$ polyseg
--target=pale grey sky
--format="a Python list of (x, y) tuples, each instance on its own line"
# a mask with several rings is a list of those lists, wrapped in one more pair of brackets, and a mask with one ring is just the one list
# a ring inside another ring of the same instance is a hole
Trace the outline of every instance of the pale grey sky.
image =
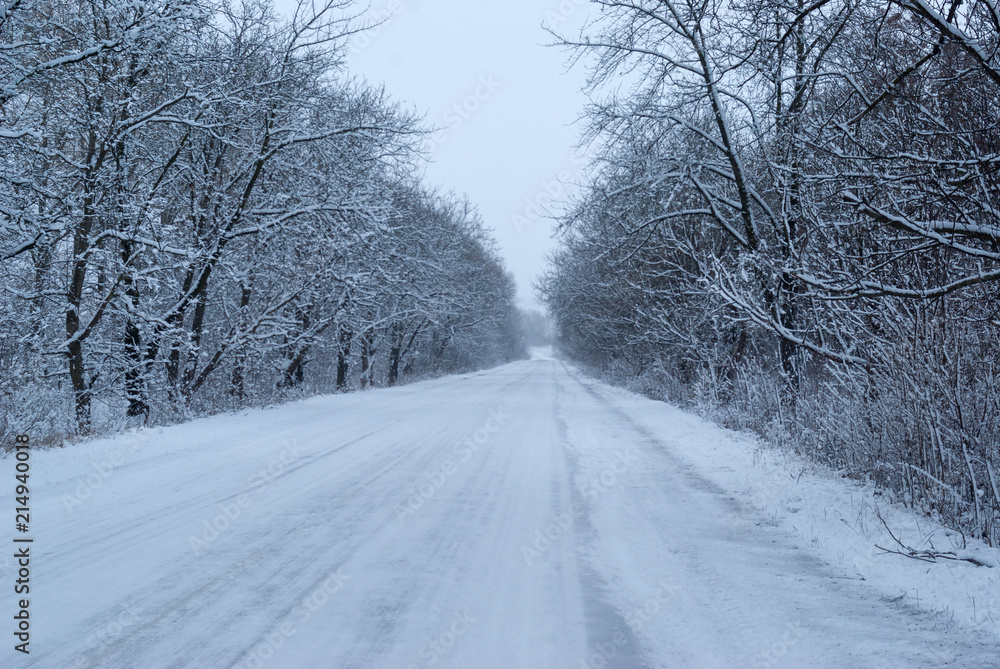
[(559, 48), (542, 46), (552, 40), (542, 27), (543, 23), (564, 34), (575, 35), (590, 9), (586, 0), (511, 0), (489, 2), (465, 0), (372, 0), (371, 15), (387, 19), (380, 27), (352, 39), (347, 68), (373, 83), (383, 83), (391, 96), (415, 107), (431, 125), (444, 129), (428, 141), (433, 150), (426, 174), (426, 183), (465, 194), (477, 205), (502, 249), (507, 265), (516, 277), (521, 305), (535, 305), (531, 283), (544, 267), (543, 257), (553, 246), (553, 222), (540, 214), (554, 200), (564, 199), (569, 189), (560, 181), (577, 181), (582, 161), (575, 153), (580, 128), (574, 124), (587, 100), (581, 92), (585, 74), (580, 66), (566, 73), (567, 53)]

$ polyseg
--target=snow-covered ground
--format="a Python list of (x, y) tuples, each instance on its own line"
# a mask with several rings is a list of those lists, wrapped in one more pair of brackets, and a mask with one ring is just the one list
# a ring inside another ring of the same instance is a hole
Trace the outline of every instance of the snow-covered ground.
[[(13, 560), (0, 561), (3, 578), (0, 618), (8, 621), (0, 662), (3, 667), (391, 668), (810, 667), (1000, 667), (1000, 570), (964, 562), (925, 563), (877, 550), (892, 543), (875, 512), (906, 542), (948, 549), (956, 538), (909, 513), (880, 504), (874, 493), (668, 406), (590, 380), (559, 361), (540, 356), (493, 370), (378, 391), (325, 397), (32, 454), (31, 655), (13, 652)], [(13, 465), (8, 457), (0, 465), (2, 517), (13, 519)], [(980, 561), (995, 564), (998, 552), (978, 546)]]

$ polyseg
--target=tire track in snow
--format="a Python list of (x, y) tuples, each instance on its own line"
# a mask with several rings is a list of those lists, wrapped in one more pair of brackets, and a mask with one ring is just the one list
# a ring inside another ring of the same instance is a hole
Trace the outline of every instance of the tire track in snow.
[[(617, 638), (621, 641), (615, 645), (614, 666), (618, 669), (648, 669), (653, 666), (643, 654), (632, 629), (628, 625), (621, 611), (609, 602), (607, 582), (588, 559), (579, 559), (578, 576), (583, 596), (587, 633), (587, 654), (584, 659), (589, 664), (592, 651)], [(577, 456), (578, 448), (571, 439), (567, 422), (563, 416), (565, 399), (565, 391), (555, 376), (555, 368), (553, 364), (553, 381), (556, 387), (557, 400), (553, 417), (558, 429), (560, 449), (569, 472), (569, 490), (572, 507), (576, 512), (573, 516), (572, 531), (580, 536), (574, 540), (581, 548), (578, 555), (592, 549), (598, 537), (590, 518), (591, 508), (575, 483), (582, 475)]]

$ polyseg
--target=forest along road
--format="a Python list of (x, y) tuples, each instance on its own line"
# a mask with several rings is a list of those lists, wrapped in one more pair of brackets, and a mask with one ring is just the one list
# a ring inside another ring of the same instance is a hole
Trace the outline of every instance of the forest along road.
[[(615, 406), (622, 393), (586, 378), (557, 360), (535, 359), (481, 372), (377, 391), (315, 398), (281, 407), (199, 420), (184, 425), (37, 454), (34, 463), (31, 655), (14, 654), (9, 638), (0, 658), (4, 667), (390, 668), (783, 667), (996, 667), (998, 648), (937, 618), (879, 600), (860, 580), (845, 579), (708, 480), (685, 461), (685, 450), (699, 447), (697, 436), (656, 433)], [(9, 628), (13, 599), (4, 587), (2, 607)]]

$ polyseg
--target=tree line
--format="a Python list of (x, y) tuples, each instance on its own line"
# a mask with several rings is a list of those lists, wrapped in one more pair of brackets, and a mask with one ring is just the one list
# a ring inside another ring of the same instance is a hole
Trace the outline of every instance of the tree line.
[(343, 63), (349, 39), (369, 26), (347, 0), (301, 1), (292, 17), (283, 17), (265, 0), (5, 0), (0, 10), (0, 439), (18, 431), (56, 438), (111, 430), (136, 420), (159, 422), (272, 401), (288, 394), (395, 384), (402, 378), (469, 369), (509, 360), (524, 349), (514, 302), (514, 285), (476, 209), (462, 198), (429, 190), (417, 177), (422, 123), (380, 89), (350, 76)]
[(731, 426), (753, 430), (893, 492), (898, 498), (994, 544), (1000, 540), (1000, 4), (988, 0), (598, 0), (594, 22), (576, 39), (560, 39), (590, 69), (586, 140), (597, 150), (582, 193), (562, 221), (561, 243), (540, 286), (567, 355), (653, 394), (696, 408)]

